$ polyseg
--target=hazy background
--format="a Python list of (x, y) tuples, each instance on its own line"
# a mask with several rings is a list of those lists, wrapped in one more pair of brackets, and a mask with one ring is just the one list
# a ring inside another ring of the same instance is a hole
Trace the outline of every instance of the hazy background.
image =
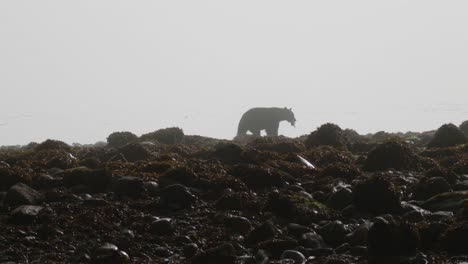
[(170, 126), (179, 126), (187, 133), (228, 139), (235, 136), (238, 121), (243, 112), (252, 107), (267, 106), (292, 107), (298, 121), (296, 129), (283, 122), (279, 133), (289, 136), (305, 135), (326, 121), (335, 122), (343, 128), (353, 128), (362, 133), (380, 131), (418, 131), (434, 129), (446, 122), (460, 123), (468, 118), (468, 1), (300, 1), (118, 1), (114, 0), (40, 1), (2, 0), (0, 6), (0, 145), (21, 144), (53, 138), (68, 142), (91, 143), (105, 139), (110, 132), (126, 130), (139, 134)]

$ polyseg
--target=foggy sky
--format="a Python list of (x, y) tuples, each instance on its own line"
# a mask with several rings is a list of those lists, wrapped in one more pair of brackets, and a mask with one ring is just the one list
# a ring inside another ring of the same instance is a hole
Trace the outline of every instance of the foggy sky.
[(280, 134), (296, 136), (308, 133), (327, 121), (335, 122), (343, 128), (353, 128), (362, 133), (380, 131), (418, 131), (434, 129), (447, 122), (458, 124), (468, 118), (468, 21), (466, 1), (171, 1), (86, 1), (37, 1), (3, 0), (0, 5), (0, 145), (21, 144), (53, 138), (69, 142), (92, 143), (104, 139), (113, 131), (130, 131), (139, 134), (170, 126), (180, 126), (186, 133), (222, 138), (231, 138), (235, 135), (239, 118), (249, 108), (259, 106), (292, 107), (298, 121), (296, 129), (281, 123)]

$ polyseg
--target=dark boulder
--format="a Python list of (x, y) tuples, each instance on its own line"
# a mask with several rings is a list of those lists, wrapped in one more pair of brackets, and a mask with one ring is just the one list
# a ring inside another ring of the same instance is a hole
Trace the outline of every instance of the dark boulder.
[(353, 197), (353, 201), (355, 206), (359, 211), (366, 212), (378, 215), (388, 213), (395, 213), (401, 210), (401, 206), (399, 193), (394, 185), (383, 175), (377, 175), (359, 182), (354, 186)]
[(14, 224), (25, 225), (30, 224), (37, 220), (40, 213), (43, 208), (43, 207), (39, 206), (29, 205), (23, 205), (14, 209), (11, 213), (8, 219), (10, 223)]
[(80, 167), (72, 169), (66, 170), (56, 175), (59, 177), (63, 177), (63, 182), (65, 186), (69, 188), (75, 186), (79, 185), (83, 185), (88, 187), (92, 190), (97, 192), (102, 191), (107, 188), (111, 181), (111, 174), (105, 170), (95, 170), (84, 167)]
[(112, 185), (112, 190), (115, 194), (120, 195), (134, 196), (138, 196), (142, 195), (145, 189), (145, 185), (142, 179), (137, 177), (123, 176), (125, 177), (120, 177), (116, 179)]
[(168, 208), (181, 209), (188, 207), (196, 201), (197, 197), (191, 193), (189, 189), (185, 185), (175, 184), (166, 187), (161, 190), (160, 197), (160, 206)]
[(187, 168), (183, 167), (181, 167), (177, 168), (171, 169), (167, 171), (158, 178), (158, 184), (162, 187), (164, 187), (175, 184), (181, 184), (187, 186), (191, 186), (197, 179), (198, 181), (198, 176), (191, 170)]
[(454, 146), (468, 143), (468, 140), (464, 133), (456, 126), (452, 124), (444, 124), (437, 130), (432, 140), (428, 143), (427, 148), (441, 148)]
[(4, 200), (4, 204), (11, 206), (30, 205), (36, 205), (41, 203), (44, 199), (43, 195), (27, 185), (22, 183), (17, 183), (9, 189)]

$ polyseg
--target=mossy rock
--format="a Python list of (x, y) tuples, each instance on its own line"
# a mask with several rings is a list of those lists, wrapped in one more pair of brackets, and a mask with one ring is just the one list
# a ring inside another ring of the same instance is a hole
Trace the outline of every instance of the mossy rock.
[(309, 135), (305, 141), (306, 148), (311, 148), (321, 146), (331, 146), (337, 148), (346, 148), (347, 141), (348, 141), (342, 129), (338, 125), (331, 123), (326, 123), (321, 126), (316, 130)]
[(175, 144), (182, 143), (182, 142), (184, 138), (184, 134), (183, 130), (177, 127), (173, 127), (169, 128), (166, 128), (155, 131), (150, 133), (144, 134), (140, 137), (140, 141), (155, 141), (164, 144)]
[(377, 146), (369, 153), (364, 165), (364, 169), (368, 171), (383, 171), (391, 169), (400, 170), (418, 170), (420, 167), (417, 156), (407, 143), (400, 140), (391, 139), (382, 143)]
[(444, 124), (437, 130), (435, 134), (433, 139), (428, 143), (427, 148), (441, 148), (454, 146), (468, 143), (468, 140), (464, 133), (456, 126), (452, 124)]
[(107, 137), (107, 142), (110, 147), (120, 147), (136, 141), (138, 138), (136, 135), (130, 132), (124, 131), (126, 132), (115, 132), (111, 134)]

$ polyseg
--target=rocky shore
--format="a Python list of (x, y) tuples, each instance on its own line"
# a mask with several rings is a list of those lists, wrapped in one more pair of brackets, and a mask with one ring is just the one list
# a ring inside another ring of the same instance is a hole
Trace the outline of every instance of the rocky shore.
[(223, 140), (186, 135), (178, 128), (162, 129), (139, 137), (129, 132), (119, 132), (109, 135), (106, 143), (73, 146), (54, 140), (17, 147), (0, 147), (0, 263), (286, 263), (335, 264), (358, 263), (448, 263), (468, 263), (468, 143), (466, 135), (468, 123), (459, 127), (447, 123), (435, 131), (423, 133), (384, 133), (361, 135), (350, 129), (343, 129), (333, 124), (326, 124), (309, 134), (298, 138), (274, 137), (255, 138), (249, 136), (232, 140)]

